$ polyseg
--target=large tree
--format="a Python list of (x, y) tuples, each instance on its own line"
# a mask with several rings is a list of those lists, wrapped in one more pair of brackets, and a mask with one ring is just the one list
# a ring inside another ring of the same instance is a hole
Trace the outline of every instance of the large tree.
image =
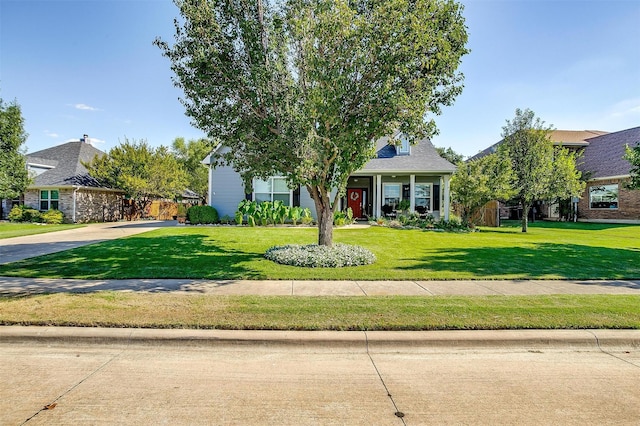
[(458, 165), (464, 162), (465, 155), (455, 152), (451, 147), (446, 148), (442, 147), (436, 147), (435, 149), (441, 157), (447, 160), (453, 164)]
[(201, 138), (201, 139), (185, 141), (183, 137), (177, 137), (172, 143), (172, 151), (187, 174), (187, 188), (197, 193), (200, 197), (202, 203), (206, 203), (208, 188), (208, 169), (201, 161), (211, 152), (211, 144), (207, 139)]
[(150, 147), (146, 140), (136, 141), (129, 141), (126, 137), (124, 142), (110, 150), (108, 154), (101, 157), (95, 157), (91, 163), (85, 165), (91, 175), (106, 186), (124, 190), (126, 194), (134, 203), (135, 209), (144, 216), (148, 207), (154, 199), (172, 199), (181, 195), (186, 187), (187, 181), (186, 173), (173, 154), (164, 145), (157, 148)]
[(631, 176), (631, 180), (628, 184), (627, 187), (631, 189), (640, 189), (640, 141), (637, 141), (635, 146), (631, 147), (627, 145), (625, 148), (625, 154), (624, 158), (631, 163), (631, 167), (630, 172)]
[(398, 129), (415, 141), (435, 133), (435, 125), (426, 113), (440, 114), (442, 105), (450, 105), (462, 89), (462, 75), (457, 71), (462, 55), (466, 54), (467, 33), (460, 5), (451, 0), (282, 0), (175, 0), (182, 19), (176, 21), (175, 45), (157, 39), (156, 43), (170, 60), (176, 85), (184, 91), (183, 103), (194, 124), (228, 148), (220, 161), (231, 163), (249, 185), (254, 177), (264, 178), (276, 174), (285, 176), (291, 186), (305, 186), (314, 202), (319, 223), (319, 245), (332, 245), (333, 208), (346, 187), (348, 176), (362, 167), (373, 156), (375, 140)]
[(512, 173), (510, 159), (500, 153), (495, 153), (475, 160), (459, 163), (457, 168), (451, 180), (451, 186), (452, 200), (460, 206), (462, 218), (466, 223), (472, 223), (476, 215), (484, 205), (493, 200), (507, 200), (513, 196), (511, 185)]
[(21, 195), (29, 184), (30, 180), (26, 166), (26, 162), (24, 154), (24, 144), (28, 136), (24, 129), (24, 119), (19, 105), (16, 101), (6, 104), (0, 97), (0, 219), (2, 216), (2, 200), (15, 198)]
[(561, 147), (555, 147), (550, 138), (552, 127), (548, 126), (529, 109), (524, 110), (516, 109), (515, 117), (503, 127), (503, 140), (499, 147), (500, 153), (510, 159), (513, 172), (512, 187), (515, 194), (514, 198), (519, 202), (523, 209), (522, 226), (522, 232), (527, 232), (528, 226), (528, 213), (534, 201), (539, 200), (556, 200), (573, 196), (578, 196), (584, 189), (585, 184), (580, 180), (581, 174), (576, 167), (576, 155)]

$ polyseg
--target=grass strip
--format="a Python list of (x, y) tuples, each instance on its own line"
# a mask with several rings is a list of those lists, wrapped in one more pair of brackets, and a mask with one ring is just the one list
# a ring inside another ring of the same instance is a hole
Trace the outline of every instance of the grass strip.
[(0, 298), (0, 325), (23, 325), (207, 329), (260, 330), (462, 330), (506, 329), (640, 329), (640, 295), (555, 295), (533, 296), (435, 297), (399, 296), (377, 297), (330, 297), (224, 296), (153, 293), (98, 292), (87, 294), (60, 293), (56, 294)]
[(84, 227), (86, 225), (68, 224), (61, 224), (57, 225), (49, 224), (21, 223), (2, 222), (0, 225), (0, 239), (10, 238), (30, 235), (67, 230), (80, 227)]

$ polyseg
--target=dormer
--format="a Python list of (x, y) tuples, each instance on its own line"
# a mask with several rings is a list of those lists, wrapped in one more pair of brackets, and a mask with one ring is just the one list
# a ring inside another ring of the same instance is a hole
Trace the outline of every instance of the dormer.
[(407, 136), (401, 133), (398, 136), (399, 143), (396, 147), (396, 154), (399, 155), (410, 155), (411, 151), (411, 145), (409, 140)]

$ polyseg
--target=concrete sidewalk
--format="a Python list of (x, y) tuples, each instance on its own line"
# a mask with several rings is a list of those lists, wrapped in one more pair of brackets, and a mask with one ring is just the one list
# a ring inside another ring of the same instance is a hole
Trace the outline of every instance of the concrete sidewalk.
[(491, 280), (430, 281), (358, 281), (236, 280), (152, 279), (96, 280), (0, 277), (0, 295), (11, 296), (34, 294), (67, 292), (80, 293), (99, 291), (174, 292), (219, 295), (305, 296), (385, 296), (389, 295), (422, 296), (458, 295), (463, 296), (579, 294), (617, 294), (640, 295), (640, 281), (634, 280)]

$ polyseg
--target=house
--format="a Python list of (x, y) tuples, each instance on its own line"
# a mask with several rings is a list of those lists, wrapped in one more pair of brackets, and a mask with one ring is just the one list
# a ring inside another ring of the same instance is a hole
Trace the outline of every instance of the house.
[(27, 167), (34, 181), (25, 191), (22, 202), (26, 205), (41, 211), (56, 209), (64, 213), (66, 222), (94, 222), (115, 221), (121, 219), (124, 191), (105, 187), (100, 184), (97, 180), (90, 176), (86, 168), (82, 163), (90, 163), (96, 155), (100, 157), (106, 154), (88, 143), (88, 136), (84, 134), (84, 138), (32, 153), (26, 155)]
[[(389, 144), (390, 137), (383, 137), (376, 142), (376, 155), (361, 169), (351, 175), (348, 180), (346, 194), (340, 201), (340, 209), (351, 208), (355, 218), (373, 218), (385, 215), (392, 216), (403, 199), (409, 201), (409, 210), (424, 214), (431, 214), (435, 217), (448, 220), (450, 204), (449, 181), (456, 167), (440, 156), (429, 139), (423, 139), (413, 146), (405, 136), (397, 133), (395, 139), (401, 141), (398, 146)], [(264, 181), (256, 179), (253, 183), (253, 192), (245, 195), (245, 187), (239, 174), (230, 166), (213, 167), (210, 155), (203, 162), (209, 166), (209, 204), (217, 209), (220, 216), (228, 215), (233, 216), (240, 201), (246, 199), (261, 201), (282, 200), (286, 205), (307, 207), (315, 214), (314, 203), (307, 191), (299, 188), (291, 190), (283, 177), (275, 176)], [(217, 148), (226, 151), (226, 146)]]
[[(640, 220), (640, 190), (629, 190), (624, 185), (630, 178), (631, 164), (624, 159), (625, 145), (634, 146), (640, 142), (640, 127), (634, 128), (612, 133), (590, 130), (579, 131), (561, 130), (552, 131), (550, 137), (554, 144), (582, 153), (577, 165), (587, 182), (585, 192), (579, 197), (573, 200), (573, 206), (568, 205), (568, 210), (573, 210), (573, 214), (568, 215), (582, 221), (611, 221)], [(541, 217), (554, 220), (571, 219), (560, 212), (559, 204), (546, 204), (540, 201), (536, 206)], [(472, 157), (467, 162), (496, 152), (497, 148), (502, 140)]]
[(640, 127), (636, 127), (587, 139), (588, 144), (584, 149), (582, 160), (578, 167), (587, 178), (587, 182), (585, 192), (578, 202), (578, 219), (586, 221), (640, 221), (640, 190), (630, 190), (625, 185), (630, 179), (631, 164), (624, 158), (626, 145), (633, 147), (640, 144)]
[[(571, 130), (552, 130), (550, 133), (550, 140), (557, 146), (562, 146), (571, 150), (579, 150), (589, 145), (588, 139), (607, 134), (608, 132), (593, 130), (581, 130), (577, 131)], [(503, 141), (501, 140), (468, 159), (467, 161), (475, 160), (496, 152), (498, 147)]]

